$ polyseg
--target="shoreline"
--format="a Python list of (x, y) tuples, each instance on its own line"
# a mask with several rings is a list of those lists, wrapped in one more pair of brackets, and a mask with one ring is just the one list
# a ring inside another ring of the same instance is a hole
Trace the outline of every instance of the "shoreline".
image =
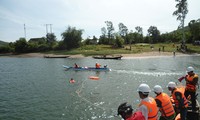
[[(163, 52), (153, 51), (151, 52), (146, 52), (131, 54), (120, 54), (123, 56), (122, 59), (140, 58), (161, 57), (168, 57), (173, 56), (171, 57), (180, 56), (199, 56), (200, 54), (194, 54), (196, 53), (190, 54), (186, 54), (178, 52), (177, 51), (174, 56), (174, 53), (170, 52)], [(86, 58), (86, 56), (82, 55), (83, 54), (71, 55), (60, 55), (50, 54), (34, 53), (27, 53), (25, 54), (21, 54), (17, 55), (7, 54), (3, 55), (5, 54), (0, 55), (0, 58), (4, 57), (15, 58), (44, 58), (44, 56), (58, 56), (56, 57), (63, 56), (70, 56), (67, 58)], [(93, 56), (89, 56), (87, 57), (92, 57)]]

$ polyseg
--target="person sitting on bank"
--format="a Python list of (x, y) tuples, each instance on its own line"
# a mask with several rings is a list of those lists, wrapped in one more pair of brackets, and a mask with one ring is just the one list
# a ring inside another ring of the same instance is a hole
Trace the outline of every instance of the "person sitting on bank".
[(96, 62), (96, 64), (95, 65), (97, 69), (101, 67), (101, 65), (100, 64)]
[(133, 111), (132, 106), (128, 104), (127, 103), (127, 102), (120, 104), (118, 108), (118, 115), (122, 115), (120, 116), (125, 120), (145, 120), (144, 115), (143, 117), (142, 112), (138, 111), (137, 110), (134, 114)]
[(187, 113), (188, 101), (185, 96), (184, 93), (183, 89), (177, 88), (176, 84), (174, 83), (176, 82), (169, 82), (167, 88), (168, 86), (168, 90), (171, 91), (171, 94), (175, 104), (175, 108), (176, 114), (180, 113), (181, 120), (186, 120)]
[(170, 97), (165, 93), (163, 91), (162, 87), (159, 85), (155, 85), (153, 89), (153, 90), (156, 95), (155, 100), (157, 104), (157, 108), (158, 106), (160, 113), (161, 111), (161, 115), (159, 119), (160, 120), (174, 120), (176, 116), (176, 114), (174, 110), (174, 108), (171, 101)]
[(141, 103), (139, 104), (139, 108), (138, 108), (142, 113), (145, 118), (145, 120), (157, 120), (158, 118), (158, 110), (156, 102), (154, 99), (155, 98), (149, 97), (150, 90), (151, 91), (149, 86), (146, 84), (140, 84), (140, 85), (137, 90), (139, 94), (139, 96), (141, 99)]

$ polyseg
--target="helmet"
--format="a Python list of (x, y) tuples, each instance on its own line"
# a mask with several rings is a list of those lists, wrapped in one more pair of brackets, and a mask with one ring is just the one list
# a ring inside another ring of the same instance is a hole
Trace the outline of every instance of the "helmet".
[(137, 90), (139, 92), (141, 92), (146, 95), (150, 93), (148, 92), (151, 92), (150, 87), (146, 84), (140, 84), (140, 85)]
[(153, 90), (155, 93), (159, 93), (163, 92), (163, 90), (161, 86), (159, 85), (155, 85), (153, 89)]
[(167, 87), (173, 88), (177, 87), (176, 86), (175, 82), (169, 82)]
[(186, 71), (187, 72), (193, 72), (194, 70), (194, 68), (190, 66), (189, 66)]
[(120, 104), (118, 108), (118, 115), (121, 115), (122, 118), (125, 119), (127, 115), (131, 115), (133, 111), (132, 106), (128, 104), (127, 103), (127, 102)]

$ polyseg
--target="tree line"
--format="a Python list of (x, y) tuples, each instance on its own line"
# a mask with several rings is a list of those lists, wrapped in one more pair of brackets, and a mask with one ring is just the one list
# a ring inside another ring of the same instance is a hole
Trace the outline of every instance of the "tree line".
[(185, 42), (188, 43), (194, 43), (195, 40), (200, 40), (200, 19), (196, 20), (191, 20), (188, 24), (188, 26), (168, 33), (165, 33), (161, 34), (159, 30), (156, 26), (150, 26), (147, 31), (148, 33), (145, 37), (143, 34), (143, 28), (139, 26), (135, 26), (135, 32), (132, 30), (129, 31), (127, 26), (126, 26), (122, 23), (118, 23), (118, 31), (115, 31), (114, 25), (113, 25), (112, 21), (105, 21), (106, 26), (101, 28), (101, 33), (102, 33), (98, 40), (97, 36), (93, 36), (93, 38), (88, 38), (84, 40), (82, 39), (83, 29), (77, 29), (74, 27), (68, 26), (66, 30), (61, 34), (62, 38), (62, 40), (58, 41), (54, 33), (48, 33), (47, 32), (46, 37), (38, 38), (32, 38), (28, 41), (24, 38), (20, 38), (14, 42), (10, 42), (8, 45), (0, 46), (0, 52), (3, 53), (11, 52), (16, 53), (42, 52), (53, 50), (68, 50), (82, 46), (82, 45), (99, 44), (111, 45), (113, 47), (122, 47), (125, 45), (129, 45), (137, 43), (148, 43), (152, 44), (159, 43), (167, 43), (171, 42), (176, 43), (181, 43), (182, 41), (182, 29), (184, 29), (185, 38)]

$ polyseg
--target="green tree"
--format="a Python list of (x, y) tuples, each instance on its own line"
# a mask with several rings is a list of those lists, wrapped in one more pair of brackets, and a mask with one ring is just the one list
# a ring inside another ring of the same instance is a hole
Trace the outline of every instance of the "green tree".
[(148, 30), (148, 33), (151, 38), (151, 43), (155, 43), (159, 42), (160, 32), (157, 28), (158, 27), (152, 26), (150, 26)]
[(192, 41), (190, 42), (194, 42), (196, 40), (200, 40), (200, 19), (196, 20), (192, 20), (188, 23), (189, 29), (191, 33), (192, 39), (191, 37)]
[(123, 47), (124, 41), (124, 40), (121, 36), (117, 35), (116, 38), (115, 42), (115, 46), (121, 48), (119, 47)]
[(47, 33), (47, 35), (46, 33), (47, 43), (51, 43), (56, 42), (56, 35), (55, 37), (54, 33)]
[(102, 27), (101, 30), (102, 34), (99, 39), (99, 44), (109, 44), (109, 41), (106, 34), (107, 34), (107, 31), (105, 27)]
[(143, 28), (139, 26), (136, 26), (135, 28), (137, 33), (141, 34), (142, 36), (143, 34)]
[(128, 44), (128, 40), (127, 37), (128, 33), (128, 29), (123, 23), (119, 23), (118, 25), (119, 29), (119, 35), (124, 39), (126, 44)]
[(98, 40), (94, 35), (92, 39), (90, 39), (89, 37), (83, 42), (87, 45), (97, 44), (97, 40)]
[(105, 22), (107, 26), (107, 30), (108, 36), (109, 44), (113, 44), (114, 34), (114, 27), (112, 22), (110, 21), (105, 21)]
[(176, 0), (174, 1), (178, 2), (175, 7), (178, 9), (172, 13), (174, 14), (172, 15), (177, 16), (177, 20), (180, 21), (180, 24), (178, 28), (180, 29), (181, 27), (182, 31), (182, 46), (184, 50), (185, 48), (185, 38), (184, 27), (184, 23), (186, 16), (186, 15), (188, 12), (187, 5), (188, 7), (187, 0)]
[(14, 43), (15, 48), (15, 52), (20, 53), (25, 53), (29, 51), (27, 51), (28, 49), (28, 44), (25, 38), (21, 38)]
[(106, 36), (107, 32), (106, 28), (104, 27), (102, 27), (101, 30), (103, 36)]
[(137, 35), (136, 33), (136, 38), (135, 39), (137, 43), (142, 43), (143, 41), (143, 31), (142, 27), (138, 26), (135, 27), (136, 31)]
[(83, 30), (78, 30), (74, 27), (73, 27), (67, 26), (69, 27), (65, 30), (66, 31), (61, 34), (61, 35), (64, 42), (63, 41), (64, 45), (64, 48), (67, 49), (77, 48), (80, 47), (82, 38), (82, 34)]

